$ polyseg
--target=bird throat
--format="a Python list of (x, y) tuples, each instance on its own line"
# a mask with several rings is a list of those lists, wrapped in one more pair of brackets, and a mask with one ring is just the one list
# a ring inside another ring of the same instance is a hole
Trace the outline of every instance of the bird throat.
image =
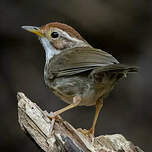
[(41, 43), (43, 46), (45, 50), (46, 58), (46, 65), (48, 63), (51, 58), (55, 55), (60, 53), (60, 51), (56, 50), (50, 43), (48, 39), (44, 37), (41, 37), (39, 38)]

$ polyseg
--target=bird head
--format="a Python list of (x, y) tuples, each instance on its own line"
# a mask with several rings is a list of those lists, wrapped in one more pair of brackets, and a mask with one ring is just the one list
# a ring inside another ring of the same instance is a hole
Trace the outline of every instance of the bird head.
[(56, 54), (58, 54), (62, 51), (72, 48), (79, 47), (91, 47), (87, 42), (85, 39), (83, 39), (81, 35), (73, 28), (72, 27), (65, 24), (56, 22), (52, 22), (52, 23), (47, 24), (40, 27), (32, 26), (22, 26), (22, 28), (37, 35), (39, 38), (45, 50), (46, 54), (46, 60), (48, 60)]

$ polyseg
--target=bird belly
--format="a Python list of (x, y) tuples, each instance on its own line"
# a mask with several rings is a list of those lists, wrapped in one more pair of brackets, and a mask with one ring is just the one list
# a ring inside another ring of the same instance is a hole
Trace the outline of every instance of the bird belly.
[(73, 103), (73, 97), (80, 95), (82, 100), (81, 101), (79, 105), (80, 106), (84, 105), (86, 106), (90, 106), (95, 105), (97, 100), (105, 94), (110, 89), (106, 89), (105, 85), (102, 85), (101, 83), (100, 87), (96, 87), (94, 84), (94, 82), (92, 82), (87, 78), (89, 77), (71, 76), (73, 77), (56, 78), (51, 82), (49, 87), (53, 92), (56, 96), (60, 97), (63, 101), (69, 104)]

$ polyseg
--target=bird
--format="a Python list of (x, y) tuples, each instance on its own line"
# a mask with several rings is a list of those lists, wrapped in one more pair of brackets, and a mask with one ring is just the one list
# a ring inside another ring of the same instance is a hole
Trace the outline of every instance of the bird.
[(58, 22), (51, 22), (47, 24), (40, 26), (21, 26), (25, 30), (31, 32), (37, 35), (40, 41), (44, 48), (46, 57), (44, 69), (44, 80), (47, 87), (57, 96), (62, 100), (68, 104), (68, 106), (51, 113), (48, 117), (54, 121), (61, 113), (78, 106), (96, 106), (96, 109), (92, 125), (89, 130), (81, 129), (80, 131), (86, 135), (94, 136), (95, 127), (99, 113), (103, 106), (103, 101), (108, 95), (120, 79), (126, 78), (127, 74), (131, 72), (137, 72), (139, 67), (122, 64), (115, 58), (110, 54), (100, 49), (95, 48), (88, 43), (74, 28), (66, 24)]

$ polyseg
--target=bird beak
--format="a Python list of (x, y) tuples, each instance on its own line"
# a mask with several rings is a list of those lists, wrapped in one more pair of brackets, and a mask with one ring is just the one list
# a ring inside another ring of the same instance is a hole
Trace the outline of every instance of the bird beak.
[(33, 26), (22, 26), (23, 29), (27, 31), (31, 32), (37, 35), (37, 36), (41, 36), (39, 37), (43, 36), (41, 32), (39, 27)]

